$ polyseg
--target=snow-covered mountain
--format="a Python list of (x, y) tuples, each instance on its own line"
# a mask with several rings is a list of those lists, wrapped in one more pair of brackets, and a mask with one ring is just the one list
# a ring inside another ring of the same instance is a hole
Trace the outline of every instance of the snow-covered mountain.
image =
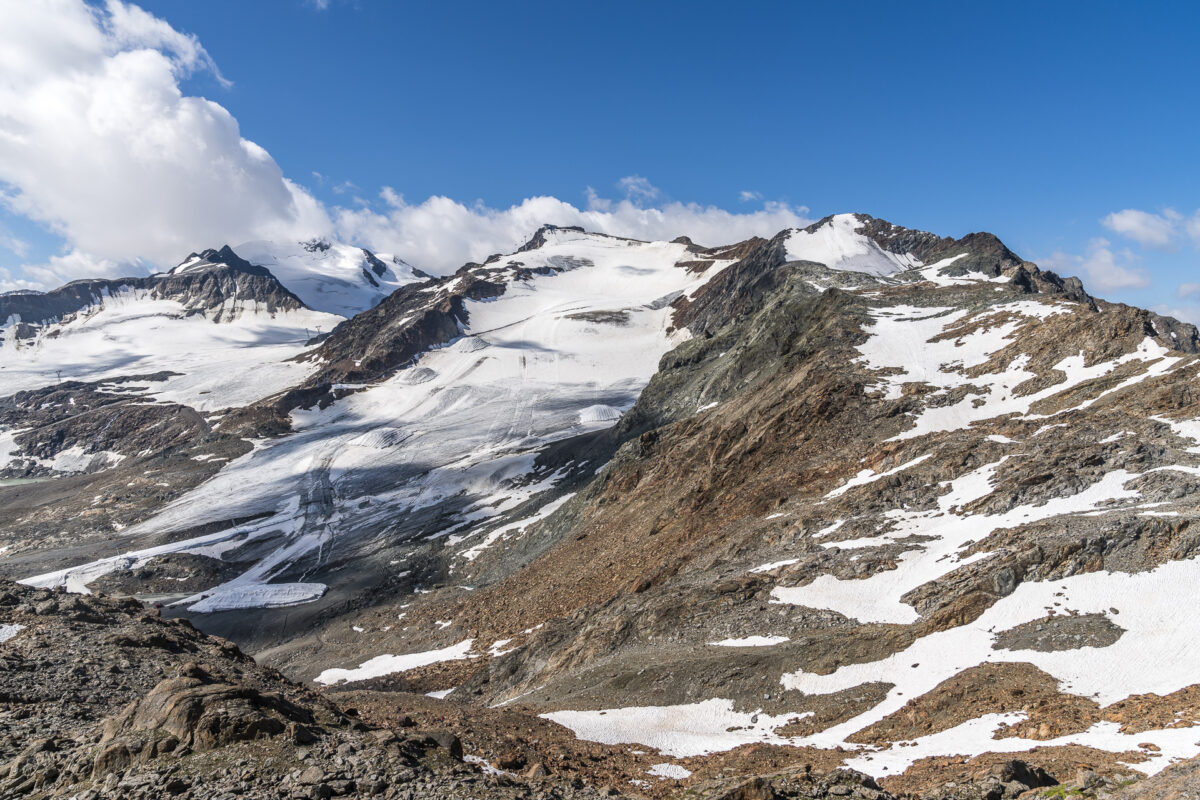
[[(167, 273), (142, 278), (78, 281), (48, 293), (20, 292), (0, 297), (0, 395), (48, 386), (63, 380), (95, 381), (137, 374), (172, 373), (155, 380), (151, 397), (179, 402), (202, 411), (249, 404), (301, 382), (311, 369), (294, 359), (348, 317), (371, 308), (399, 286), (428, 277), (399, 260), (386, 263), (367, 250), (321, 241), (279, 245), (261, 242), (194, 253)], [(240, 377), (231, 381), (231, 364)]]
[(0, 469), (39, 482), (1, 488), (3, 572), (38, 586), (137, 593), (239, 642), (289, 673), (324, 685), (382, 678), (472, 704), (524, 708), (607, 746), (659, 750), (658, 776), (753, 774), (794, 761), (851, 766), (902, 788), (976, 779), (1004, 753), (1033, 751), (1045, 770), (1155, 771), (1171, 759), (1196, 756), (1195, 618), (1177, 591), (1200, 578), (1193, 524), (1200, 471), (1200, 338), (1192, 325), (1090, 296), (1080, 282), (1028, 264), (988, 233), (951, 239), (848, 213), (767, 238), (707, 249), (685, 239), (648, 243), (546, 225), (519, 250), (435, 279), (384, 258), (337, 245), (257, 245), (202, 253), (147, 284), (102, 285), (86, 308), (30, 324), (10, 309), (0, 363)]
[[(258, 241), (244, 243), (233, 248), (233, 252), (251, 264), (265, 268), (311, 310), (348, 317), (375, 306), (398, 287), (428, 276), (399, 259), (388, 255), (380, 257), (365, 249), (315, 238), (309, 242), (281, 243)], [(170, 274), (182, 274), (208, 268), (208, 263), (203, 256), (194, 254), (172, 270)]]
[[(412, 287), (388, 301), (411, 306), (403, 317), (388, 321), (405, 333), (444, 308), (454, 309), (452, 324), (427, 341), (416, 362), (368, 383), (316, 384), (341, 400), (291, 412), (292, 435), (268, 440), (127, 533), (132, 537), (168, 537), (172, 543), (153, 552), (189, 552), (197, 548), (245, 548), (262, 553), (254, 567), (232, 582), (186, 600), (197, 611), (295, 602), (324, 594), (325, 584), (280, 582), (283, 575), (303, 575), (327, 560), (330, 547), (357, 548), (387, 530), (394, 546), (405, 548), (430, 537), (461, 541), (487, 521), (499, 518), (560, 481), (570, 466), (539, 464), (550, 444), (606, 428), (634, 403), (665, 351), (687, 335), (670, 331), (671, 301), (697, 287), (731, 261), (712, 259), (701, 272), (676, 266), (694, 259), (685, 244), (645, 243), (563, 229), (545, 229), (536, 248)], [(81, 588), (95, 577), (152, 554), (132, 553), (42, 579)], [(335, 332), (312, 357), (328, 366), (354, 358), (341, 352), (341, 340), (354, 334), (352, 326)], [(258, 520), (190, 540), (177, 540), (175, 530), (211, 526), (231, 518)], [(490, 286), (487, 296), (467, 300), (471, 287)], [(368, 324), (392, 310), (386, 306), (356, 324)]]

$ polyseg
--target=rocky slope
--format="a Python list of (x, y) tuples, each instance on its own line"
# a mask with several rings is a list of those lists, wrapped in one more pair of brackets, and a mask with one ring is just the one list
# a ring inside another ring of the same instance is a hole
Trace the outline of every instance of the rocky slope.
[(0, 603), (3, 670), (0, 675), (0, 793), (5, 797), (161, 798), (266, 797), (324, 798), (347, 795), (393, 798), (598, 797), (601, 793), (564, 774), (552, 779), (544, 767), (529, 779), (465, 763), (461, 740), (444, 729), (423, 729), (399, 714), (389, 725), (367, 725), (357, 719), (358, 713), (254, 663), (231, 642), (203, 635), (182, 619), (166, 620), (134, 599), (112, 600), (35, 590), (5, 582), (0, 585)]
[(199, 254), (192, 254), (182, 266), (167, 274), (138, 278), (79, 280), (47, 293), (16, 292), (0, 295), (0, 319), (11, 320), (15, 323), (10, 335), (17, 339), (33, 339), (41, 327), (61, 322), (104, 305), (106, 299), (123, 294), (141, 294), (156, 300), (176, 300), (187, 312), (208, 315), (218, 322), (238, 316), (249, 305), (262, 305), (270, 313), (279, 310), (294, 310), (304, 307), (298, 297), (287, 289), (266, 269), (249, 263), (226, 246), (218, 250), (206, 250)]
[[(83, 449), (91, 474), (0, 489), (0, 504), (24, 511), (5, 526), (7, 574), (43, 585), (139, 594), (236, 641), (290, 676), (346, 694), (372, 719), (391, 719), (394, 691), (447, 693), (464, 740), (490, 725), (487, 706), (530, 719), (519, 752), (526, 761), (550, 757), (531, 742), (553, 721), (581, 739), (561, 752), (629, 791), (742, 792), (744, 797), (843, 795), (821, 775), (840, 766), (873, 776), (846, 792), (1006, 798), (1053, 778), (1095, 795), (1200, 752), (1192, 726), (1200, 714), (1191, 662), (1198, 618), (1175, 598), (1196, 577), (1195, 494), (1200, 465), (1197, 331), (1190, 325), (1090, 296), (1081, 284), (1024, 262), (988, 233), (951, 240), (860, 215), (842, 215), (772, 237), (709, 250), (687, 241), (642, 243), (547, 226), (518, 252), (409, 284), (291, 357), (282, 389), (212, 411), (154, 390), (154, 375), (12, 395), (0, 421), (33, 473), (51, 469), (57, 444)], [(58, 504), (110, 527), (71, 524), (42, 510)], [(1015, 751), (1045, 774), (1004, 766)], [(151, 476), (160, 496), (138, 493), (137, 475)], [(107, 439), (107, 418), (136, 421)]]
[[(416, 695), (378, 689), (323, 695), (256, 664), (229, 641), (201, 634), (183, 619), (167, 619), (135, 600), (73, 595), (0, 583), (0, 644), (0, 794), (15, 798), (328, 798), (336, 796), (396, 798), (587, 798), (625, 796), (616, 786), (630, 787), (632, 797), (676, 795), (678, 782), (659, 778), (654, 785), (631, 776), (654, 774), (653, 756), (577, 741), (562, 727), (515, 711), (474, 709)], [(689, 796), (709, 798), (829, 798), (847, 796), (892, 800), (893, 796), (861, 772), (808, 766), (752, 779), (718, 777), (698, 783)], [(945, 798), (1011, 798), (1033, 787), (1054, 785), (1052, 776), (1016, 760), (981, 769), (976, 776), (923, 796)]]

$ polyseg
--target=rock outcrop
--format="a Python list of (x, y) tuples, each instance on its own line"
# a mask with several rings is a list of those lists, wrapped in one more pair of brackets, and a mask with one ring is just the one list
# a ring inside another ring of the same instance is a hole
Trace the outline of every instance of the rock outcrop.
[(38, 327), (57, 322), (103, 305), (107, 299), (125, 293), (143, 293), (153, 298), (178, 301), (189, 313), (204, 314), (216, 323), (237, 317), (246, 306), (261, 307), (270, 313), (303, 308), (303, 303), (265, 268), (253, 265), (241, 258), (227, 245), (218, 250), (207, 250), (189, 257), (193, 265), (187, 272), (172, 272), (143, 277), (78, 280), (46, 293), (25, 291), (0, 294), (0, 322), (14, 318), (23, 324), (17, 338), (32, 338)]

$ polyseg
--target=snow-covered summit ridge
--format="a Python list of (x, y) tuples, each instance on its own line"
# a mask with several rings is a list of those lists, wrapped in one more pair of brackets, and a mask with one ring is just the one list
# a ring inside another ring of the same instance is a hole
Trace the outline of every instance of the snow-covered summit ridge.
[(877, 276), (887, 276), (923, 265), (920, 259), (910, 253), (896, 253), (885, 249), (861, 231), (868, 220), (862, 215), (846, 213), (832, 216), (803, 229), (794, 229), (788, 232), (786, 243), (786, 256), (789, 261), (809, 261), (823, 264), (832, 269), (866, 273)]
[(251, 266), (265, 269), (312, 310), (349, 317), (375, 306), (396, 288), (421, 279), (425, 275), (398, 258), (376, 255), (368, 250), (345, 244), (316, 239), (306, 242), (283, 242), (253, 241), (215, 251), (210, 250), (191, 255), (169, 274), (181, 274), (209, 268), (218, 263), (228, 263), (229, 254)]

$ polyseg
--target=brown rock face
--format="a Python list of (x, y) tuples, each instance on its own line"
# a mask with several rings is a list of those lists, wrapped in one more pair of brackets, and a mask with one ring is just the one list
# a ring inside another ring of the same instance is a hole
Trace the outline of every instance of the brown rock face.
[(108, 741), (128, 732), (161, 732), (171, 735), (196, 750), (208, 750), (233, 742), (277, 734), (285, 730), (289, 722), (312, 722), (311, 714), (276, 695), (259, 693), (256, 689), (219, 683), (209, 683), (193, 677), (166, 679), (152, 689), (145, 697), (133, 703), (120, 715), (106, 722), (102, 741)]
[(986, 714), (1025, 711), (1029, 717), (1023, 722), (1002, 728), (996, 737), (1018, 736), (1035, 740), (1044, 740), (1084, 730), (1099, 718), (1099, 705), (1091, 700), (1061, 692), (1057, 681), (1032, 665), (1020, 663), (983, 664), (966, 670), (944, 682), (930, 692), (911, 700), (900, 710), (850, 737), (854, 742), (875, 743), (912, 739), (950, 729), (966, 721)]
[(164, 680), (118, 714), (104, 721), (95, 772), (98, 776), (184, 745), (196, 751), (212, 750), (232, 743), (273, 736), (291, 729), (296, 740), (297, 725), (313, 723), (313, 714), (277, 694), (215, 681), (197, 665), (189, 664), (181, 668), (181, 676)]

